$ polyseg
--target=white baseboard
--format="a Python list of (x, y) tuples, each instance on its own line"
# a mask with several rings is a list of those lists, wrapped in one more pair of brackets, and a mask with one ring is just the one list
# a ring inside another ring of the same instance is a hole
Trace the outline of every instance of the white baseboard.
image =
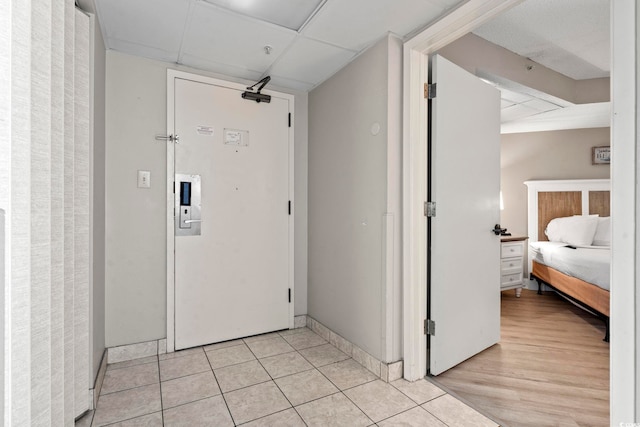
[(312, 330), (336, 347), (351, 357), (360, 364), (385, 382), (391, 382), (403, 377), (403, 360), (388, 363), (380, 361), (349, 341), (332, 331), (311, 317), (307, 316), (307, 326)]
[[(294, 316), (294, 328), (308, 327), (373, 373), (385, 382), (392, 382), (403, 377), (403, 360), (388, 363), (382, 362), (310, 317), (306, 315)], [(167, 338), (108, 348), (99, 372), (94, 391), (94, 407), (100, 392), (106, 369), (106, 365), (121, 362), (167, 353)]]
[(299, 316), (294, 316), (294, 328), (302, 328), (307, 326), (307, 316), (305, 315), (297, 315)]
[(107, 363), (110, 364), (147, 357), (167, 353), (166, 339), (161, 339), (159, 340), (155, 340), (144, 342), (108, 348), (107, 351)]
[(105, 349), (103, 354), (98, 372), (95, 379), (94, 386), (90, 391), (90, 410), (94, 410), (97, 406), (98, 397), (99, 397), (104, 380), (105, 375), (107, 366), (107, 349)]

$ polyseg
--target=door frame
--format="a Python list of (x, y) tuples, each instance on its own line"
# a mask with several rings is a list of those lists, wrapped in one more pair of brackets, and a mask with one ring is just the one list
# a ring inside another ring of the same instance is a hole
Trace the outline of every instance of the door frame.
[(524, 0), (470, 0), (403, 44), (404, 46), (404, 67), (403, 90), (404, 94), (403, 137), (403, 271), (404, 278), (403, 307), (403, 330), (404, 378), (411, 381), (425, 377), (427, 370), (426, 336), (422, 325), (426, 317), (427, 297), (426, 293), (427, 277), (427, 262), (426, 258), (427, 240), (426, 218), (424, 214), (424, 203), (427, 199), (427, 102), (423, 95), (424, 84), (428, 81), (428, 55), (433, 53), (470, 32), (474, 29)]
[[(174, 201), (173, 185), (175, 173), (175, 155), (173, 142), (167, 142), (167, 150), (166, 187), (167, 191), (166, 208), (167, 263), (166, 268), (167, 313), (166, 348), (168, 353), (175, 352), (175, 266)], [(180, 78), (200, 83), (209, 84), (242, 91), (246, 90), (246, 86), (252, 82), (242, 84), (172, 69), (167, 69), (167, 124), (166, 135), (175, 135), (174, 123), (175, 109), (175, 79)], [(291, 203), (291, 213), (289, 217), (288, 232), (289, 249), (288, 254), (289, 267), (288, 276), (288, 284), (292, 293), (289, 308), (289, 327), (294, 328), (294, 305), (295, 297), (294, 274), (294, 227), (295, 223), (294, 176), (294, 123), (292, 119), (289, 129), (289, 186), (288, 190)], [(267, 90), (262, 93), (285, 99), (289, 102), (289, 110), (292, 114), (294, 110), (294, 96), (289, 94)]]

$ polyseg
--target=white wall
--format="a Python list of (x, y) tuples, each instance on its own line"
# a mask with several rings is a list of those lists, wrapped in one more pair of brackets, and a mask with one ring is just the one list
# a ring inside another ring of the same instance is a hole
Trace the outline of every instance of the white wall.
[(612, 118), (612, 164), (611, 171), (612, 193), (612, 230), (611, 347), (610, 365), (611, 377), (611, 426), (636, 426), (640, 421), (640, 372), (638, 366), (640, 339), (640, 317), (637, 312), (640, 305), (640, 293), (637, 288), (640, 277), (640, 234), (638, 230), (640, 223), (640, 200), (638, 192), (640, 131), (638, 120), (638, 103), (640, 99), (640, 62), (638, 32), (640, 28), (640, 8), (635, 0), (618, 0), (611, 2), (612, 30)]
[[(107, 51), (106, 104), (106, 343), (108, 347), (164, 338), (166, 334), (166, 143), (154, 140), (154, 135), (166, 133), (166, 69), (177, 69), (229, 80), (231, 78), (156, 61)], [(296, 93), (295, 118), (295, 244), (295, 314), (306, 314), (306, 217), (307, 95)], [(137, 170), (151, 170), (151, 189), (137, 189)]]
[[(386, 361), (399, 360), (401, 351), (400, 330), (400, 222), (401, 166), (400, 162), (401, 74), (401, 45), (398, 39), (389, 37), (382, 40), (309, 94), (309, 315), (379, 359)], [(371, 128), (379, 124), (380, 132), (374, 136)]]

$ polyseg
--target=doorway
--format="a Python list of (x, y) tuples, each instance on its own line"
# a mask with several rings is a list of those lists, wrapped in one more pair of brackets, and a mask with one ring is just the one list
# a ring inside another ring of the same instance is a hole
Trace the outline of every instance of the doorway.
[[(428, 70), (425, 55), (437, 50), (518, 2), (494, 2), (486, 3), (470, 1), (416, 37), (405, 44), (405, 110), (407, 114), (405, 123), (404, 166), (404, 267), (404, 331), (405, 379), (420, 379), (426, 372), (425, 338), (421, 333), (426, 307), (426, 295), (420, 289), (425, 282), (426, 268), (421, 262), (425, 257), (425, 227), (420, 208), (426, 198), (425, 183), (425, 126), (426, 106), (419, 93)], [(616, 222), (626, 220), (628, 224), (634, 224), (633, 204), (636, 199), (631, 183), (636, 169), (634, 161), (635, 123), (633, 118), (635, 94), (633, 90), (624, 90), (625, 85), (635, 89), (635, 44), (626, 41), (632, 40), (636, 25), (636, 10), (632, 1), (612, 8), (614, 25), (613, 40), (613, 113), (618, 119), (612, 124), (613, 142), (616, 146), (612, 157), (620, 162), (612, 176), (614, 196), (612, 202)], [(612, 423), (634, 419), (634, 397), (636, 370), (633, 360), (635, 353), (630, 345), (614, 339), (617, 332), (621, 337), (632, 331), (635, 295), (633, 283), (635, 262), (625, 254), (634, 254), (633, 239), (623, 239), (624, 233), (634, 233), (632, 229), (620, 224), (613, 236), (613, 277), (617, 278), (616, 289), (612, 294), (612, 324), (611, 367), (611, 403), (611, 417)]]
[(293, 135), (289, 113), (293, 106), (293, 97), (272, 92), (270, 102), (259, 102), (242, 98), (245, 86), (169, 70), (168, 78), (168, 126), (174, 142), (168, 145), (168, 244), (168, 335), (167, 349), (171, 351), (293, 327), (293, 179)]

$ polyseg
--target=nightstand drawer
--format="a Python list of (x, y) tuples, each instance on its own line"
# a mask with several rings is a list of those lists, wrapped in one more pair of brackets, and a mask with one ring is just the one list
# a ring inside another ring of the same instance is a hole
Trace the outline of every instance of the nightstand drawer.
[(518, 273), (503, 275), (501, 277), (501, 286), (503, 286), (521, 284), (523, 280), (522, 273), (520, 272), (516, 272)]
[(524, 245), (520, 242), (516, 242), (512, 243), (502, 243), (501, 248), (501, 258), (520, 257), (524, 256)]
[(523, 261), (523, 257), (513, 258), (503, 259), (501, 262), (501, 274), (503, 275), (505, 274), (518, 273), (522, 271)]

